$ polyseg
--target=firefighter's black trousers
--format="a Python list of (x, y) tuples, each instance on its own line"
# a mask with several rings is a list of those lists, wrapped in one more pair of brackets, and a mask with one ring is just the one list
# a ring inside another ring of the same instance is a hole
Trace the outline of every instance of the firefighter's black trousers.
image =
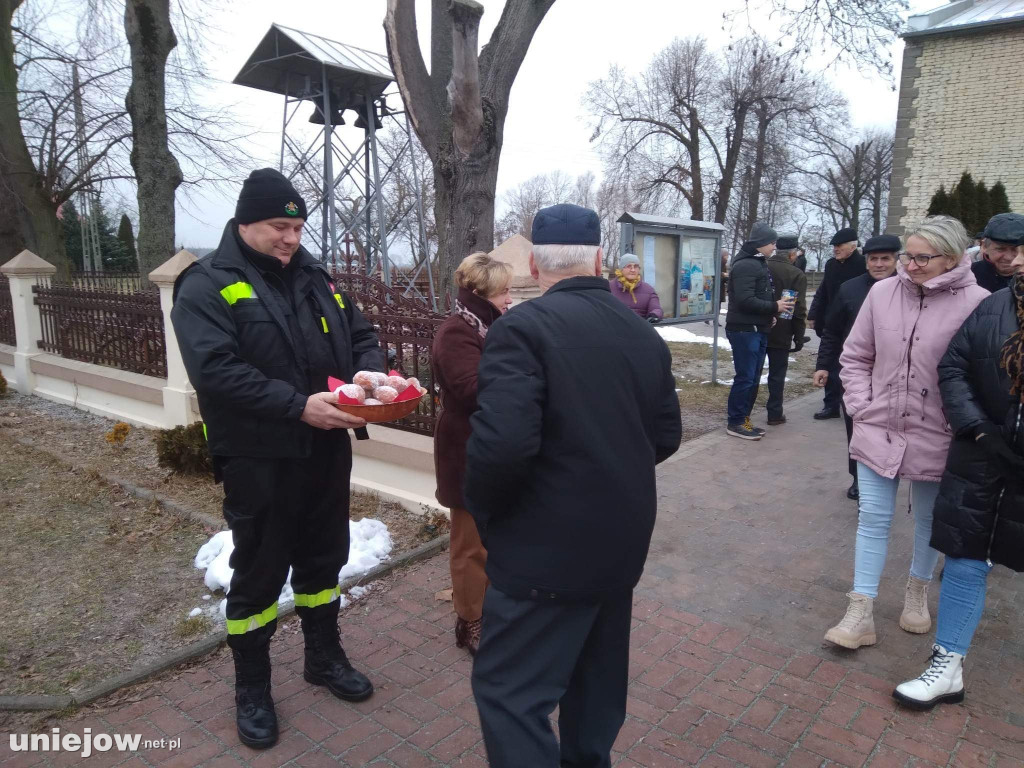
[(346, 430), (315, 431), (311, 457), (304, 459), (217, 457), (216, 464), (224, 485), (223, 513), (232, 533), (234, 549), (229, 561), (233, 571), (226, 607), (229, 646), (243, 651), (266, 644), (275, 630), (279, 595), (292, 567), (291, 581), (297, 613), (333, 603), (334, 612), (340, 595), (338, 574), (349, 555), (349, 486), (352, 461), (351, 446)]

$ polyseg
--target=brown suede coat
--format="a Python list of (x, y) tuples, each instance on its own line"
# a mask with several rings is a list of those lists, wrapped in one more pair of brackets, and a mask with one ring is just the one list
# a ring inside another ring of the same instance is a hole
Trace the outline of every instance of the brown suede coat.
[[(477, 407), (477, 371), (483, 349), (484, 340), (475, 328), (459, 315), (451, 315), (439, 328), (432, 346), (431, 363), (434, 380), (440, 387), (442, 408), (434, 433), (434, 456), (437, 485), (436, 497), (441, 504), (450, 508), (464, 508), (463, 487), (466, 458), (466, 445), (471, 432), (469, 419)], [(499, 310), (487, 300), (461, 288), (457, 298), (488, 327), (500, 316)]]

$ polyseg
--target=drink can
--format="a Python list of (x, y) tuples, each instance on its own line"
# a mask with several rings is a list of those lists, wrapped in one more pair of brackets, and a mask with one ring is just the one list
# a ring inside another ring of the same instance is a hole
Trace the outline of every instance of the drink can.
[[(782, 289), (782, 298), (791, 298), (796, 299), (797, 295), (797, 291), (790, 289)], [(789, 311), (784, 311), (779, 314), (779, 319), (790, 320), (793, 318), (793, 310), (787, 310)]]

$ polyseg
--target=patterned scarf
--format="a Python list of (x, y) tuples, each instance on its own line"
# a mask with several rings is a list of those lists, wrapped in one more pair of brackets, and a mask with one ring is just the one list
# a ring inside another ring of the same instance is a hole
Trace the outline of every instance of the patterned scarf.
[(1024, 403), (1024, 273), (1018, 273), (1009, 286), (1015, 301), (1016, 313), (1018, 321), (1018, 330), (1010, 336), (1004, 344), (1002, 351), (1001, 366), (1009, 375), (1011, 382), (1011, 394), (1019, 394), (1022, 403)]
[(618, 281), (622, 285), (623, 289), (627, 291), (633, 299), (635, 305), (638, 303), (634, 293), (635, 288), (641, 283), (642, 277), (638, 276), (635, 280), (631, 281), (626, 278), (620, 268), (614, 272)]
[(460, 301), (456, 299), (454, 307), (454, 313), (461, 317), (468, 324), (477, 331), (478, 335), (482, 338), (486, 338), (488, 329), (484, 322)]

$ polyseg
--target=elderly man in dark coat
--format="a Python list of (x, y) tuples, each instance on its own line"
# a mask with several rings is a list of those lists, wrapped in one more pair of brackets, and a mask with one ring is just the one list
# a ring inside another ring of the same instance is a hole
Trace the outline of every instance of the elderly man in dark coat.
[[(494, 322), (488, 333), (478, 373), (477, 410), (471, 419), (472, 435), (468, 444), (465, 499), (488, 551), (486, 571), (491, 583), (484, 600), (482, 636), (473, 669), (472, 684), (490, 765), (494, 768), (556, 768), (560, 765), (610, 767), (610, 749), (625, 718), (632, 594), (645, 565), (657, 508), (655, 465), (677, 451), (681, 437), (681, 420), (669, 350), (653, 328), (611, 295), (608, 282), (601, 278), (602, 257), (597, 213), (574, 205), (559, 205), (540, 210), (534, 220), (530, 266), (545, 295), (517, 307)], [(560, 746), (547, 718), (558, 706)]]
[(1017, 243), (1024, 240), (1024, 215), (1013, 213), (1001, 213), (991, 218), (982, 234), (982, 258), (971, 266), (979, 285), (993, 293), (1003, 288), (1008, 287), (1016, 271), (1014, 260), (1017, 255)]
[[(796, 297), (794, 310), (779, 315), (775, 324), (769, 331), (767, 341), (768, 383), (769, 396), (766, 404), (768, 425), (772, 426), (784, 424), (786, 420), (783, 410), (784, 389), (790, 353), (802, 350), (806, 317), (806, 275), (793, 262), (793, 254), (799, 249), (798, 238), (793, 235), (781, 235), (777, 240), (775, 253), (766, 260), (776, 301), (782, 299), (784, 290), (793, 291), (790, 295)], [(782, 315), (791, 314), (790, 318)]]
[[(830, 242), (833, 247), (833, 257), (826, 264), (822, 281), (815, 294), (808, 315), (808, 325), (814, 329), (820, 338), (830, 308), (838, 293), (840, 286), (848, 280), (863, 274), (867, 270), (865, 258), (859, 250), (858, 234), (854, 228), (843, 228), (836, 232)], [(814, 414), (815, 419), (839, 418), (842, 393), (838, 370), (830, 371), (826, 384), (822, 410)]]

